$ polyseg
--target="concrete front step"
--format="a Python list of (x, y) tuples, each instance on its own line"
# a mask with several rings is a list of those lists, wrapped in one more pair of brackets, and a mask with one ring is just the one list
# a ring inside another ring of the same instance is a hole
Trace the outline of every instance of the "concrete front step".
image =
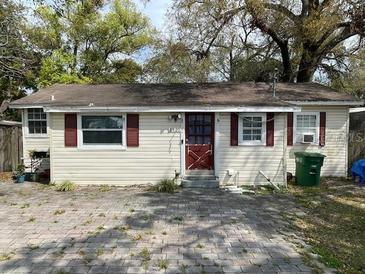
[(188, 180), (193, 180), (191, 181), (200, 180), (207, 180), (211, 181), (212, 180), (216, 180), (216, 177), (213, 175), (187, 175), (183, 177), (185, 178), (183, 179)]
[(209, 175), (214, 176), (214, 170), (186, 170), (185, 175), (199, 175), (197, 176)]
[(219, 181), (217, 180), (191, 180), (183, 179), (182, 182), (182, 187), (187, 188), (218, 188), (219, 186)]

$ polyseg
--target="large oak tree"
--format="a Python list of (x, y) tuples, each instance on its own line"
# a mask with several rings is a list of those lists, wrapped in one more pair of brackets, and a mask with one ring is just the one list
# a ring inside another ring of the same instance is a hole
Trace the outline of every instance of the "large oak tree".
[[(242, 39), (242, 47), (252, 44), (259, 44), (257, 48), (261, 48), (263, 41), (274, 42), (277, 48), (278, 58), (282, 64), (282, 80), (304, 82), (311, 81), (315, 72), (319, 68), (324, 68), (331, 62), (334, 52), (340, 47), (349, 52), (353, 52), (351, 48), (353, 43), (358, 47), (364, 45), (358, 40), (364, 38), (365, 26), (365, 6), (362, 0), (279, 0), (275, 1), (265, 0), (175, 0), (171, 13), (174, 17), (178, 30), (178, 38), (187, 42), (199, 60), (207, 57), (218, 46), (230, 28), (236, 34), (242, 34), (242, 27), (249, 28), (255, 34), (249, 44), (246, 39)], [(324, 62), (325, 66), (321, 66)]]

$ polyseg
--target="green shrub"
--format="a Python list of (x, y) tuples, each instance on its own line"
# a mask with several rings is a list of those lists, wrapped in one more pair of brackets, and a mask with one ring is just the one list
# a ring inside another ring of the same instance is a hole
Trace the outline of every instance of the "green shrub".
[(179, 187), (175, 182), (175, 180), (171, 179), (162, 179), (157, 185), (153, 186), (153, 190), (157, 192), (174, 193)]
[(72, 191), (76, 189), (76, 187), (75, 183), (74, 183), (70, 181), (64, 181), (64, 182), (56, 186), (56, 190), (58, 191), (62, 191), (64, 192), (68, 191)]

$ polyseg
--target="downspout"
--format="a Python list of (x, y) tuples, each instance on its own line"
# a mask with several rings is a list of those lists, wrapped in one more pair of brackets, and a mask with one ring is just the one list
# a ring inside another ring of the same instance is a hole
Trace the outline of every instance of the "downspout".
[(185, 138), (185, 132), (184, 128), (185, 122), (185, 113), (181, 113), (180, 126), (180, 178), (181, 178), (185, 175), (184, 162), (184, 156)]
[(287, 133), (286, 135), (287, 129), (287, 114), (284, 113), (283, 116), (284, 116), (283, 133), (283, 174), (284, 184), (287, 189)]

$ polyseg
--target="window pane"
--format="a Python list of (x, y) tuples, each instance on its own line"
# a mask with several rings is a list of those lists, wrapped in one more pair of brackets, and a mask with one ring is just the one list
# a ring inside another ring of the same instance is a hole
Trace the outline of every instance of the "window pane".
[(34, 108), (32, 109), (28, 109), (28, 130), (29, 134), (46, 134), (47, 132), (47, 115), (43, 110), (42, 108)]
[(33, 134), (34, 132), (35, 134), (34, 129), (34, 123), (36, 122), (30, 121), (29, 120), (28, 127), (29, 133)]
[(209, 115), (205, 115), (204, 119), (204, 123), (207, 125), (210, 125), (211, 123), (212, 117)]
[(204, 134), (209, 135), (211, 134), (211, 126), (205, 126), (204, 129)]
[(189, 139), (188, 143), (189, 141), (189, 144), (195, 144), (195, 137), (193, 134), (191, 137), (190, 135), (188, 139)]
[(254, 116), (245, 116), (244, 118), (243, 116), (242, 126), (243, 124), (242, 133), (242, 140), (245, 141), (261, 141), (262, 139), (262, 117)]
[(201, 134), (199, 135), (203, 134), (203, 126), (196, 126), (195, 129), (196, 129), (195, 134)]
[(123, 120), (121, 116), (82, 116), (82, 128), (87, 129), (122, 129), (123, 125)]
[(203, 144), (203, 136), (196, 136), (196, 144)]
[(86, 144), (122, 144), (122, 131), (83, 131), (83, 143)]
[(211, 144), (211, 136), (205, 136), (203, 142), (203, 144)]
[(295, 135), (296, 142), (302, 142), (303, 134), (314, 134), (315, 137), (317, 133), (317, 116), (315, 115), (310, 115), (300, 114), (302, 115), (297, 115), (296, 122), (296, 137)]

